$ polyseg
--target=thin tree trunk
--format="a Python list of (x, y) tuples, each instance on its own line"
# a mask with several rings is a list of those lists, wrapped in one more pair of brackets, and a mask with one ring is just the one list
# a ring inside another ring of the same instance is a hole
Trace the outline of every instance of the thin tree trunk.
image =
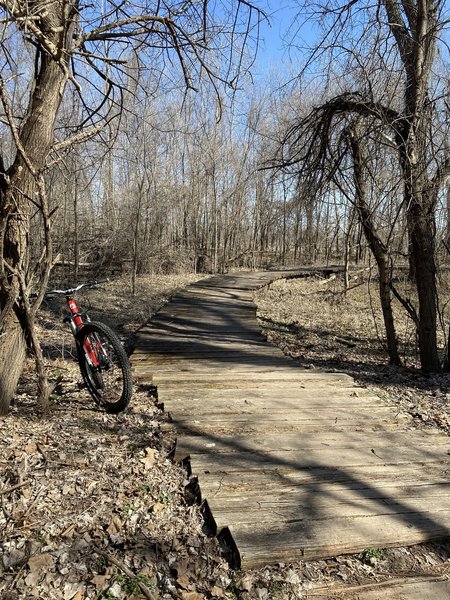
[(74, 190), (74, 201), (73, 205), (74, 221), (74, 237), (73, 241), (74, 251), (74, 276), (76, 282), (78, 277), (79, 271), (79, 245), (78, 222), (78, 183), (75, 175)]
[(377, 263), (379, 276), (379, 293), (383, 316), (386, 335), (386, 340), (390, 363), (399, 366), (401, 362), (398, 350), (398, 342), (396, 333), (392, 308), (392, 301), (390, 285), (391, 281), (391, 275), (388, 263), (388, 256), (386, 248), (377, 233), (375, 225), (369, 208), (366, 199), (363, 158), (359, 142), (356, 136), (355, 132), (349, 132), (349, 136), (354, 165), (355, 199), (355, 203), (360, 219), (365, 236)]
[(344, 267), (344, 291), (346, 295), (349, 286), (349, 267), (350, 249), (351, 233), (353, 228), (354, 216), (354, 209), (351, 210), (350, 220), (347, 231), (345, 237)]

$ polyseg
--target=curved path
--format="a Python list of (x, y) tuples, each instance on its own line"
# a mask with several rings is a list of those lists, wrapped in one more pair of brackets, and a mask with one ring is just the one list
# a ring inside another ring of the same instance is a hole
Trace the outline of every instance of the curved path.
[(192, 285), (176, 296), (139, 333), (132, 361), (135, 377), (157, 385), (159, 399), (170, 413), (177, 432), (176, 458), (186, 460), (193, 476), (198, 477), (199, 489), (211, 529), (228, 546), (236, 566), (253, 567), (265, 564), (326, 557), (377, 547), (407, 545), (450, 534), (449, 438), (443, 434), (409, 430), (407, 417), (362, 388), (358, 388), (347, 374), (302, 369), (263, 339), (257, 324), (252, 296), (254, 290), (272, 280), (286, 276), (286, 272), (264, 272), (215, 276)]

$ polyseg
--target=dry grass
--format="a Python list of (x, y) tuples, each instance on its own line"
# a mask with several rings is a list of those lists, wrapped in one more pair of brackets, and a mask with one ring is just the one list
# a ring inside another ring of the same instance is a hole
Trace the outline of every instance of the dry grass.
[[(345, 294), (341, 279), (336, 278), (328, 282), (318, 277), (292, 280), (281, 280), (272, 284), (258, 295), (259, 317), (272, 325), (274, 330), (296, 333), (297, 339), (301, 339), (303, 347), (315, 349), (321, 360), (350, 360), (384, 364), (387, 359), (383, 335), (383, 327), (381, 307), (376, 283), (362, 282), (355, 285)], [(414, 324), (399, 306), (394, 306), (394, 310), (403, 358), (407, 364), (417, 364)]]

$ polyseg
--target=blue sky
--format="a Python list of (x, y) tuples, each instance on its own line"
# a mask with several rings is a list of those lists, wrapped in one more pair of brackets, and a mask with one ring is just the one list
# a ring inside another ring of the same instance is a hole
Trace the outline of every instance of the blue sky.
[(281, 62), (287, 66), (290, 62), (290, 54), (285, 39), (288, 33), (296, 33), (297, 40), (306, 41), (312, 41), (313, 36), (310, 27), (306, 26), (297, 34), (297, 29), (295, 26), (295, 18), (298, 12), (298, 7), (292, 8), (292, 3), (288, 0), (276, 2), (272, 0), (268, 3), (271, 7), (268, 12), (269, 16), (269, 22), (263, 21), (261, 25), (261, 40), (257, 62), (261, 70), (268, 67), (275, 66), (279, 67)]
[[(288, 70), (298, 51), (289, 50), (286, 40), (295, 37), (297, 45), (303, 47), (312, 45), (319, 34), (313, 23), (307, 23), (300, 30), (296, 21), (296, 16), (299, 12), (299, 3), (296, 4), (293, 0), (266, 0), (266, 2), (261, 2), (260, 5), (264, 4), (269, 7), (266, 11), (269, 16), (270, 24), (263, 20), (261, 26), (261, 40), (256, 63), (256, 71), (262, 74), (273, 67), (282, 72)], [(450, 18), (450, 0), (445, 0), (444, 10), (447, 14), (447, 18)], [(445, 38), (448, 44), (450, 40), (450, 32), (447, 27)]]

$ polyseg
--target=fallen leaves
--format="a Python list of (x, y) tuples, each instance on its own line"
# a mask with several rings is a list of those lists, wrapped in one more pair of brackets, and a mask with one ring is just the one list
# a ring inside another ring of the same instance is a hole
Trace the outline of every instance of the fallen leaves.
[[(28, 413), (27, 406), (19, 403), (3, 423), (4, 436), (0, 443), (0, 491), (2, 502), (0, 512), (0, 598), (6, 594), (50, 600), (94, 600), (103, 596), (120, 600), (142, 597), (179, 599), (181, 591), (191, 594), (191, 598), (204, 598), (209, 588), (216, 587), (219, 599), (219, 577), (228, 571), (228, 566), (217, 551), (217, 543), (202, 534), (202, 520), (198, 507), (185, 505), (184, 498), (185, 472), (166, 458), (159, 422), (164, 418), (145, 392), (136, 392), (131, 411), (117, 416), (107, 415), (90, 406), (82, 408), (69, 396), (63, 396), (56, 407), (54, 417), (45, 422)], [(175, 573), (175, 564), (184, 565), (182, 573)]]
[(146, 448), (145, 449), (145, 455), (144, 457), (140, 459), (140, 461), (144, 466), (145, 470), (147, 470), (151, 468), (155, 463), (155, 450), (152, 448), (148, 447)]
[(179, 596), (180, 600), (205, 600), (205, 596), (199, 593), (195, 592), (193, 592), (181, 591)]

